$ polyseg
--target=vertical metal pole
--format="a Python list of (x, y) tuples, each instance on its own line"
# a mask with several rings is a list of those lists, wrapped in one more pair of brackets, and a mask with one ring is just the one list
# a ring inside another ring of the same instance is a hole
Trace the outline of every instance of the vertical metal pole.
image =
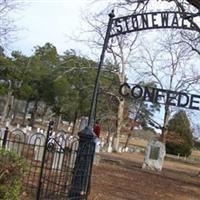
[(98, 99), (99, 94), (99, 90), (100, 88), (98, 83), (97, 93), (95, 105), (96, 105), (95, 108), (93, 120), (94, 124), (96, 120), (97, 107)]
[(79, 146), (77, 151), (77, 155), (74, 168), (73, 171), (73, 175), (71, 183), (71, 187), (69, 191), (67, 199), (80, 200), (87, 200), (88, 194), (89, 194), (90, 180), (91, 177), (93, 160), (95, 152), (95, 137), (92, 131), (87, 126), (85, 129), (81, 130), (78, 134), (80, 139), (79, 140)]
[(2, 146), (4, 149), (6, 147), (7, 139), (9, 130), (7, 126), (4, 133), (4, 136)]
[(110, 32), (112, 27), (112, 20), (115, 16), (114, 14), (114, 10), (112, 10), (112, 11), (109, 15), (109, 20), (108, 24), (105, 38), (103, 48), (101, 54), (99, 63), (97, 72), (95, 84), (94, 88), (93, 93), (91, 104), (89, 118), (88, 123), (88, 127), (91, 128), (93, 127), (94, 120), (95, 116), (94, 117), (95, 113), (96, 106), (98, 89), (100, 76), (101, 67), (102, 67), (105, 55), (105, 51), (106, 51), (110, 36)]
[(40, 200), (40, 196), (42, 184), (43, 168), (44, 168), (45, 158), (47, 150), (48, 140), (49, 142), (49, 137), (51, 134), (53, 127), (54, 122), (52, 121), (50, 121), (49, 124), (47, 132), (47, 136), (45, 142), (44, 150), (42, 160), (40, 172), (38, 186), (36, 197), (36, 200)]

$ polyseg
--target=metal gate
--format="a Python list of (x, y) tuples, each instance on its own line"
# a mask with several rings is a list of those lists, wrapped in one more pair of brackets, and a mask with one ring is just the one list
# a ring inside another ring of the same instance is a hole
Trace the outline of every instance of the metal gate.
[(19, 128), (9, 132), (8, 128), (0, 131), (0, 145), (7, 150), (15, 152), (26, 160), (27, 167), (27, 171), (23, 179), (23, 192), (25, 192), (29, 199), (44, 200), (51, 200), (74, 199), (78, 200), (83, 199), (87, 199), (89, 192), (89, 186), (95, 147), (94, 139), (93, 135), (88, 135), (87, 131), (80, 132), (78, 136), (73, 136), (64, 131), (59, 131), (55, 134), (52, 130), (53, 126), (53, 122), (50, 122), (46, 133), (42, 133), (38, 132), (34, 133), (25, 133)]

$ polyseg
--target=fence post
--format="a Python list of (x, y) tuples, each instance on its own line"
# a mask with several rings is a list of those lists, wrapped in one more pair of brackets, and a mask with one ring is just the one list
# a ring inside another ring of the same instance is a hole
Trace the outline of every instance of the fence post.
[(79, 145), (76, 158), (73, 176), (72, 179), (71, 186), (67, 200), (68, 199), (79, 200), (84, 199), (86, 200), (89, 193), (90, 182), (92, 170), (92, 166), (95, 152), (95, 138), (96, 138), (90, 128), (86, 127), (86, 128), (82, 130), (78, 133), (79, 137)]
[(2, 142), (2, 147), (5, 149), (7, 141), (8, 134), (9, 130), (7, 126), (4, 133), (3, 144)]
[(50, 137), (52, 132), (54, 122), (52, 121), (50, 121), (48, 126), (47, 135), (45, 142), (43, 155), (42, 160), (40, 172), (38, 186), (36, 197), (36, 200), (40, 200), (40, 196), (42, 184), (43, 168), (44, 168), (45, 158), (47, 150), (48, 143), (49, 139), (49, 135)]

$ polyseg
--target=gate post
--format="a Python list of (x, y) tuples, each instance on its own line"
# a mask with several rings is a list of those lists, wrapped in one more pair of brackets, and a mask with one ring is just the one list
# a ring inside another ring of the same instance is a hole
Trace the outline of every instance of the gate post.
[(43, 155), (42, 160), (40, 172), (37, 191), (36, 198), (36, 200), (40, 200), (40, 196), (42, 184), (43, 168), (44, 168), (45, 158), (47, 150), (49, 138), (51, 135), (53, 127), (54, 122), (52, 121), (50, 121), (48, 127), (47, 134), (45, 142)]
[(96, 77), (93, 93), (91, 103), (89, 117), (88, 121), (88, 125), (91, 129), (92, 128), (94, 123), (96, 111), (97, 102), (97, 98), (99, 86), (100, 74), (101, 70), (104, 60), (105, 55), (109, 40), (110, 36), (110, 34), (112, 27), (113, 18), (115, 17), (114, 12), (114, 10), (112, 10), (112, 12), (108, 15), (109, 17), (109, 19), (106, 33), (102, 50), (99, 63), (98, 65)]
[(89, 193), (91, 175), (92, 171), (92, 167), (95, 151), (95, 136), (90, 128), (86, 127), (86, 128), (82, 130), (78, 133), (79, 137), (79, 145), (73, 173), (72, 181), (71, 182), (71, 186), (68, 197), (67, 199), (80, 200), (86, 200)]

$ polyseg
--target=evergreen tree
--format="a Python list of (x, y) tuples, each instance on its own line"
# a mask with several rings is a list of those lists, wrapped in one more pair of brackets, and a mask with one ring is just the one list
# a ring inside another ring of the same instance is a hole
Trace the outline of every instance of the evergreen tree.
[(180, 110), (182, 111), (177, 112), (169, 122), (168, 129), (168, 133), (166, 143), (166, 149), (167, 153), (178, 155), (179, 154), (182, 156), (188, 156), (191, 154), (191, 150), (193, 145), (193, 140), (192, 129), (191, 129), (189, 120), (185, 112), (186, 111)]

